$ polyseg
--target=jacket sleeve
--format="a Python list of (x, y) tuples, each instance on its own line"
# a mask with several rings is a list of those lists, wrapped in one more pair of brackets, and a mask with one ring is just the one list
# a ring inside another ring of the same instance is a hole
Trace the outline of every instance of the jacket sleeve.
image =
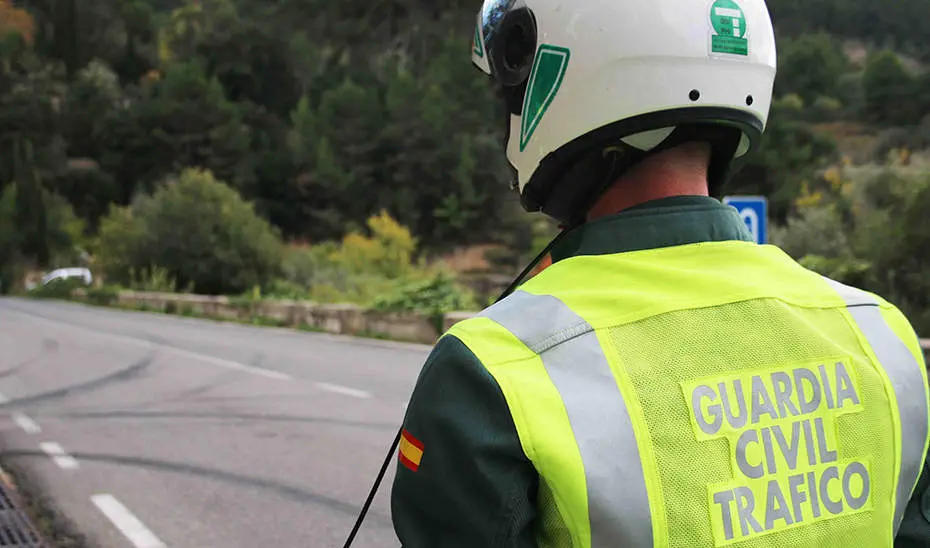
[(435, 347), (421, 372), (409, 403), (404, 425), (405, 432), (422, 448), (418, 465), (399, 458), (391, 496), (392, 514), (395, 530), (403, 546), (409, 548), (442, 547), (532, 548), (536, 545), (532, 531), (539, 475), (524, 454), (509, 410), (500, 387), (474, 354), (457, 337), (446, 335)]
[(894, 544), (895, 548), (925, 548), (930, 546), (930, 455), (928, 455), (912, 497), (906, 509), (905, 514)]

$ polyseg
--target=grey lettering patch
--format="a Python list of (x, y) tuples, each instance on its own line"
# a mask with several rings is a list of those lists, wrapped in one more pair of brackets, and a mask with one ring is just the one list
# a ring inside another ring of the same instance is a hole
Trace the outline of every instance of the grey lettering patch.
[(787, 373), (783, 372), (776, 372), (771, 375), (775, 393), (775, 399), (778, 406), (781, 417), (786, 417), (790, 415), (797, 416), (800, 412), (791, 400), (792, 391), (792, 384), (791, 379)]
[[(817, 409), (821, 401), (821, 389), (819, 381), (814, 373), (808, 369), (804, 368), (796, 368), (793, 372), (801, 414), (806, 414), (811, 413)], [(810, 395), (808, 398), (808, 391), (803, 387), (805, 379), (809, 385)]]
[(835, 402), (833, 396), (833, 391), (824, 365), (820, 365), (818, 368), (823, 386), (825, 395), (827, 402), (828, 408), (831, 409), (835, 408)]
[(824, 422), (822, 418), (819, 417), (814, 420), (815, 428), (817, 432), (818, 444), (818, 450), (821, 463), (834, 462), (837, 460), (837, 452), (828, 448), (828, 442), (824, 428)]
[(819, 486), (820, 490), (821, 500), (824, 508), (831, 513), (835, 515), (842, 513), (843, 509), (842, 499), (835, 501), (830, 498), (828, 487), (831, 479), (839, 480), (838, 474), (838, 470), (836, 466), (832, 466), (825, 471), (821, 477)]
[(759, 523), (753, 515), (755, 507), (755, 500), (751, 489), (747, 487), (738, 487), (734, 489), (737, 502), (737, 512), (741, 526), (742, 535), (747, 536), (752, 532), (757, 533), (763, 530)]
[(781, 426), (777, 425), (772, 427), (772, 431), (781, 451), (785, 458), (789, 469), (792, 470), (797, 470), (800, 443), (801, 425), (801, 421), (794, 421), (791, 426), (791, 440), (790, 444), (786, 439)]
[(788, 479), (789, 489), (789, 496), (791, 500), (794, 514), (794, 522), (802, 522), (804, 519), (801, 505), (808, 500), (807, 492), (799, 491), (799, 487), (804, 484), (805, 478), (803, 474), (791, 475)]
[(733, 529), (730, 503), (734, 500), (734, 494), (732, 490), (728, 490), (724, 491), (718, 492), (713, 495), (713, 501), (721, 507), (722, 519), (725, 537), (728, 540), (732, 539), (734, 534)]
[[(849, 507), (855, 510), (863, 507), (869, 498), (870, 490), (870, 478), (865, 465), (857, 461), (849, 464), (844, 472), (843, 483), (843, 492)], [(857, 475), (861, 478), (862, 486), (862, 491), (859, 496), (852, 496), (850, 483), (853, 475)]]
[(777, 479), (773, 479), (768, 482), (766, 509), (766, 530), (770, 530), (774, 528), (774, 522), (780, 519), (784, 520), (788, 526), (794, 522), (788, 510), (787, 505)]
[(748, 416), (747, 415), (745, 396), (741, 380), (735, 380), (733, 383), (736, 393), (735, 395), (737, 402), (739, 413), (738, 415), (733, 415), (732, 406), (724, 383), (719, 383), (719, 391), (727, 418), (732, 427), (739, 429), (744, 427), (747, 423)]
[(723, 417), (721, 411), (720, 404), (713, 404), (708, 406), (708, 411), (713, 417), (712, 422), (707, 422), (701, 410), (700, 403), (702, 398), (706, 398), (713, 402), (716, 398), (716, 394), (709, 386), (701, 385), (695, 388), (692, 394), (692, 407), (693, 415), (700, 429), (705, 433), (709, 435), (714, 435), (719, 431), (722, 425)]
[(855, 390), (853, 383), (845, 366), (842, 362), (836, 362), (837, 392), (837, 408), (843, 408), (845, 400), (851, 400), (854, 406), (860, 403), (858, 395)]
[(736, 454), (736, 459), (739, 469), (746, 477), (756, 479), (762, 478), (764, 474), (763, 466), (761, 462), (757, 465), (750, 465), (746, 456), (746, 448), (750, 442), (759, 443), (758, 432), (755, 430), (747, 430), (742, 433), (737, 441)]
[(773, 404), (768, 393), (767, 389), (760, 376), (756, 375), (752, 377), (752, 394), (751, 398), (752, 404), (752, 423), (757, 424), (763, 414), (767, 414), (773, 420), (779, 419)]

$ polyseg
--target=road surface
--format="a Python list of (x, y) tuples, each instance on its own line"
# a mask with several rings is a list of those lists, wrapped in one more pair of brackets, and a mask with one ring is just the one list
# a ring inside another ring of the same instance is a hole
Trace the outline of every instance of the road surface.
[[(0, 303), (0, 440), (4, 453), (96, 547), (111, 548), (341, 547), (397, 428), (428, 347), (97, 308), (62, 302), (3, 299)], [(389, 491), (394, 462), (357, 541), (357, 547), (398, 546), (390, 522)]]

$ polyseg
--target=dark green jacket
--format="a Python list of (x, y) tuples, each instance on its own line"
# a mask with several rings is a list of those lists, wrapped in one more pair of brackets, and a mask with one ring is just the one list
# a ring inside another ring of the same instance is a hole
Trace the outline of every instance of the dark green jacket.
[[(523, 451), (503, 393), (494, 379), (465, 345), (453, 336), (441, 338), (422, 370), (408, 408), (403, 427), (424, 445), (420, 465), (415, 472), (399, 464), (392, 491), (392, 511), (395, 530), (406, 548), (465, 547), (472, 548), (535, 547), (535, 524), (538, 475)], [(553, 262), (574, 256), (618, 253), (711, 241), (750, 240), (747, 229), (734, 210), (708, 197), (679, 197), (654, 201), (584, 225), (562, 240), (552, 253)], [(930, 548), (930, 465), (925, 467), (896, 542), (897, 547)]]

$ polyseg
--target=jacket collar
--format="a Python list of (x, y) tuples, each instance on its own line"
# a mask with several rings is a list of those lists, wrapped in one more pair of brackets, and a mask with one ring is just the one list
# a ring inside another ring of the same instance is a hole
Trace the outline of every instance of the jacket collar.
[(747, 227), (735, 210), (716, 199), (704, 196), (679, 196), (655, 200), (638, 205), (618, 213), (589, 222), (574, 229), (563, 237), (552, 249), (551, 254), (553, 262), (576, 256), (611, 254), (707, 242), (716, 242), (732, 240), (753, 242)]

